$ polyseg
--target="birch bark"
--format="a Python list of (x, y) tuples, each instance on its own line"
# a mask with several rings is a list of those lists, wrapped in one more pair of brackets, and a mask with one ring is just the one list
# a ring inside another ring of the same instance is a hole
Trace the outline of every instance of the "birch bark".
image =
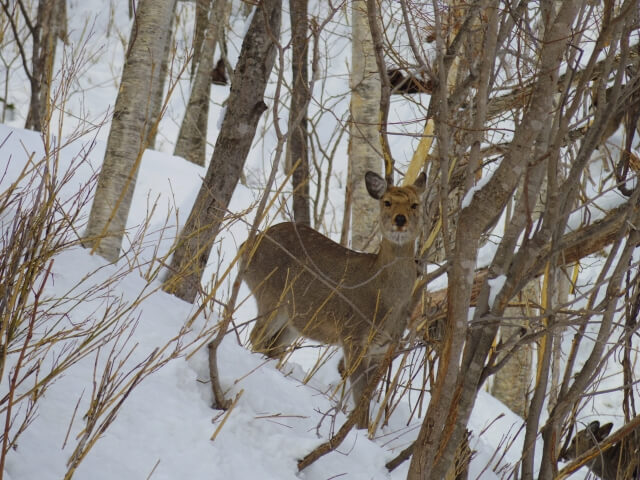
[(169, 33), (176, 0), (140, 0), (133, 24), (119, 91), (116, 101), (103, 164), (100, 174), (85, 236), (87, 243), (96, 252), (111, 262), (117, 260), (119, 255), (141, 157), (148, 144), (150, 132), (153, 126), (151, 105), (161, 84), (159, 80), (166, 39)]
[(364, 177), (366, 171), (370, 170), (380, 174), (382, 170), (383, 160), (380, 148), (379, 134), (377, 125), (379, 113), (381, 86), (369, 24), (366, 0), (353, 0), (352, 5), (352, 45), (351, 98), (350, 109), (351, 113), (349, 151), (350, 170), (348, 187), (351, 195), (351, 214), (352, 247), (358, 250), (375, 251), (378, 243), (373, 241), (376, 229), (376, 202), (369, 195), (365, 188)]

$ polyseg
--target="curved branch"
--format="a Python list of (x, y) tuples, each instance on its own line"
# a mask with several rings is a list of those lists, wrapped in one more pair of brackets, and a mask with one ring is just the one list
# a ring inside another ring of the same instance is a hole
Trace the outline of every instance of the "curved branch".
[[(33, 77), (29, 69), (27, 57), (22, 44), (19, 37), (19, 33), (16, 26), (12, 15), (9, 10), (7, 1), (2, 1), (0, 4), (7, 17), (16, 41), (25, 73), (30, 83), (33, 82)], [(29, 26), (28, 18), (25, 15), (25, 23)], [(30, 31), (33, 35), (33, 29), (29, 28)]]

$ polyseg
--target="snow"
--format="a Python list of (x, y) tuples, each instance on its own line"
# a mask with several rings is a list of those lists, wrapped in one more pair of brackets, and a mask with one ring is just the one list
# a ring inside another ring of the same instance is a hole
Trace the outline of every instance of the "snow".
[(476, 185), (472, 186), (469, 190), (465, 195), (461, 203), (461, 209), (467, 208), (470, 204), (476, 191), (480, 191), (489, 181), (492, 177), (492, 175), (485, 175), (478, 181)]
[(500, 275), (487, 281), (488, 282), (490, 289), (488, 303), (489, 309), (493, 308), (494, 303), (497, 296), (501, 291), (507, 279), (506, 275)]
[[(161, 291), (158, 277), (144, 278), (170, 250), (180, 224), (186, 220), (206, 170), (170, 154), (188, 97), (188, 80), (181, 80), (160, 128), (157, 151), (147, 150), (142, 159), (127, 226), (124, 248), (126, 257), (112, 265), (79, 246), (70, 246), (57, 254), (43, 293), (52, 319), (37, 326), (36, 338), (50, 338), (68, 328), (85, 336), (117, 307), (124, 309), (123, 317), (113, 322), (88, 351), (57, 376), (37, 400), (34, 418), (8, 453), (3, 473), (6, 480), (64, 479), (68, 463), (85, 430), (92, 397), (102, 377), (116, 367), (116, 380), (123, 382), (97, 421), (101, 423), (116, 406), (114, 421), (103, 431), (92, 430), (98, 439), (74, 473), (76, 479), (263, 479), (406, 479), (408, 461), (389, 474), (384, 465), (417, 438), (422, 419), (411, 414), (416, 398), (403, 399), (388, 423), (371, 440), (364, 431), (352, 431), (341, 446), (299, 474), (296, 462), (336, 431), (346, 418), (344, 412), (335, 413), (339, 395), (333, 395), (341, 380), (336, 368), (339, 355), (334, 355), (307, 382), (303, 381), (319, 356), (316, 348), (301, 349), (283, 368), (246, 348), (246, 330), (226, 335), (218, 354), (222, 385), (228, 398), (238, 401), (228, 413), (212, 409), (206, 342), (215, 331), (218, 311), (196, 312), (195, 307)], [(72, 172), (60, 192), (61, 203), (83, 190), (89, 199), (103, 158), (109, 127), (109, 114), (115, 99), (130, 23), (124, 7), (111, 1), (107, 9), (101, 0), (70, 1), (70, 51), (82, 43), (87, 47), (61, 129), (54, 135), (63, 144), (75, 138), (60, 151), (59, 172)], [(498, 479), (517, 463), (522, 448), (523, 420), (483, 390), (479, 392), (469, 424), (474, 455), (469, 478)], [(0, 193), (19, 178), (23, 165), (44, 156), (42, 135), (18, 128), (25, 120), (20, 116), (0, 129)], [(341, 54), (322, 58), (320, 68), (332, 73), (318, 85), (317, 97), (348, 91), (348, 57), (347, 24), (336, 22), (331, 47)], [(245, 237), (250, 214), (225, 228), (225, 235), (210, 261), (207, 278), (213, 278), (218, 263), (227, 266)], [(79, 337), (68, 335), (41, 352), (40, 378), (58, 365), (78, 347)], [(316, 133), (321, 143), (333, 145), (336, 125), (346, 118), (348, 103), (335, 99), (333, 115), (319, 119)], [(248, 161), (254, 176), (269, 170), (275, 137), (265, 129), (258, 148), (254, 148)], [(421, 122), (405, 122), (425, 116), (421, 106), (403, 106), (395, 100), (391, 114), (406, 134), (421, 134)], [(208, 153), (225, 111), (221, 105), (229, 87), (212, 87)], [(586, 415), (619, 422), (618, 403), (603, 395), (595, 396)], [(239, 213), (254, 201), (260, 182), (249, 177), (248, 186), (238, 185), (230, 209)], [(408, 162), (418, 139), (393, 134), (390, 146), (401, 162)], [(11, 98), (18, 104), (28, 102), (28, 85), (19, 68), (12, 72)], [(235, 320), (238, 325), (255, 318), (255, 307), (244, 286)], [(344, 140), (339, 146), (334, 178), (344, 178), (346, 148)], [(0, 395), (5, 395), (16, 356), (10, 353), (0, 386)], [(491, 281), (490, 306), (506, 281), (503, 275)], [(464, 196), (463, 208), (471, 204), (474, 193), (487, 183), (488, 174)], [(478, 263), (488, 264), (495, 254), (495, 244), (488, 244)], [(91, 203), (84, 203), (76, 226), (80, 232), (86, 221)], [(0, 212), (0, 229), (6, 230), (12, 211)], [(598, 270), (584, 268), (580, 282), (590, 282)], [(610, 208), (618, 199), (615, 192), (603, 199), (601, 207)], [(125, 386), (139, 373), (145, 377), (129, 393)], [(331, 200), (338, 211), (343, 194), (337, 189)], [(95, 123), (95, 129), (76, 139), (75, 132)], [(179, 1), (183, 14), (188, 15), (195, 6)], [(447, 284), (445, 274), (429, 287), (441, 288)], [(26, 392), (36, 379), (30, 376), (20, 388)], [(19, 419), (26, 413), (26, 400), (15, 413)], [(239, 15), (231, 21), (248, 27), (251, 18), (239, 20)], [(231, 61), (241, 45), (231, 42)], [(327, 8), (320, 2), (313, 9)]]
[[(333, 360), (306, 384), (300, 383), (307, 366), (289, 365), (290, 375), (284, 375), (274, 363), (238, 344), (234, 335), (227, 335), (219, 352), (221, 380), (229, 398), (240, 397), (213, 441), (211, 438), (226, 414), (211, 408), (206, 348), (194, 348), (202, 343), (202, 332), (210, 332), (216, 315), (198, 315), (187, 332), (180, 331), (193, 314), (193, 306), (159, 290), (159, 281), (147, 282), (136, 268), (128, 269), (126, 259), (111, 265), (81, 247), (72, 246), (57, 255), (43, 295), (48, 298), (67, 298), (93, 291), (73, 308), (62, 305), (70, 325), (104, 317), (107, 306), (101, 285), (110, 278), (120, 278), (108, 287), (108, 297), (130, 305), (143, 295), (144, 299), (127, 314), (124, 324), (126, 334), (110, 341), (72, 365), (50, 385), (38, 402), (36, 417), (20, 437), (17, 448), (9, 453), (5, 470), (11, 479), (63, 479), (67, 463), (83, 430), (93, 384), (101, 378), (113, 346), (121, 349), (115, 360), (123, 362), (120, 373), (135, 371), (156, 349), (166, 347), (165, 362), (143, 379), (125, 400), (116, 417), (78, 467), (74, 479), (148, 478), (241, 479), (247, 478), (320, 479), (341, 475), (356, 479), (405, 478), (408, 461), (389, 475), (384, 465), (417, 436), (421, 419), (415, 418), (406, 426), (410, 407), (404, 403), (390, 422), (372, 441), (364, 431), (352, 431), (340, 447), (298, 475), (296, 463), (344, 422), (346, 415), (339, 412), (334, 423), (323, 414), (333, 411), (335, 404), (330, 383), (337, 385), (340, 380)], [(147, 199), (160, 198), (154, 219), (163, 219), (166, 213), (165, 200), (174, 199), (180, 211), (187, 213), (202, 170), (168, 154), (146, 151), (141, 166), (128, 226), (136, 227), (148, 213)], [(475, 433), (471, 446), (478, 451), (472, 463), (472, 472), (480, 473), (491, 460), (504, 432), (517, 429), (523, 421), (487, 394), (481, 392), (470, 424)], [(42, 138), (32, 132), (0, 126), (0, 138), (7, 138), (1, 152), (12, 159), (7, 176), (0, 186), (4, 189), (31, 151), (41, 153)], [(70, 185), (87, 183), (102, 156), (104, 145), (97, 141), (84, 165), (76, 170)], [(45, 357), (48, 363), (75, 344), (70, 340), (58, 343)], [(60, 171), (73, 163), (77, 149), (64, 149), (61, 156)], [(513, 462), (517, 461), (517, 448), (506, 456)], [(495, 478), (488, 470), (481, 478)], [(34, 452), (38, 452), (38, 462), (32, 461)]]

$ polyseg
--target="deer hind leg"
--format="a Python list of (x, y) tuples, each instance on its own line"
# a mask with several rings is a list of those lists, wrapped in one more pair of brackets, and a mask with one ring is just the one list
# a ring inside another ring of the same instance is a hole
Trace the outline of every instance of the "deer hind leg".
[(250, 339), (253, 351), (261, 353), (271, 358), (281, 358), (291, 344), (298, 338), (298, 332), (289, 325), (289, 317), (284, 307), (281, 307), (270, 313), (263, 315), (260, 308), (257, 321), (250, 334)]

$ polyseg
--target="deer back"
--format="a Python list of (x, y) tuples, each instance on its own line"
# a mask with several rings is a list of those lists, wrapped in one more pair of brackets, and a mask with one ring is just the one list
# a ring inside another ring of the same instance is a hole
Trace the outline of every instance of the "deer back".
[(373, 336), (382, 336), (389, 340), (397, 338), (406, 325), (398, 320), (410, 298), (413, 284), (417, 274), (414, 257), (415, 239), (420, 229), (420, 195), (424, 187), (424, 177), (416, 184), (405, 187), (388, 187), (382, 178), (374, 174), (367, 175), (367, 185), (370, 195), (380, 200), (380, 225), (382, 240), (379, 252), (375, 254), (358, 252), (344, 247), (309, 227), (289, 222), (276, 225), (267, 230), (249, 259), (245, 278), (258, 302), (259, 313), (264, 314), (275, 310), (286, 311), (288, 324), (304, 336), (320, 342), (345, 345), (346, 341), (367, 344)]

